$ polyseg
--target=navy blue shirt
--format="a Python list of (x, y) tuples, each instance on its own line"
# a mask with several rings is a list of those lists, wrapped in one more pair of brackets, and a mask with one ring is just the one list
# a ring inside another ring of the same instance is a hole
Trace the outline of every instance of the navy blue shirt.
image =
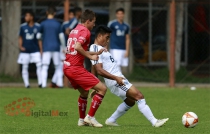
[(26, 53), (31, 53), (38, 52), (39, 50), (38, 41), (36, 37), (36, 35), (38, 32), (40, 28), (40, 25), (37, 23), (35, 23), (31, 28), (27, 23), (23, 23), (20, 27), (19, 34), (20, 37), (21, 35), (23, 42), (22, 46), (25, 48), (25, 51), (21, 51), (21, 52)]
[(65, 37), (65, 38), (66, 43), (68, 39), (68, 35), (66, 34), (65, 33), (66, 29), (68, 28), (72, 30), (73, 29), (77, 26), (78, 22), (79, 21), (75, 18), (74, 18), (70, 19), (70, 20), (65, 22), (62, 24), (60, 32), (63, 33), (64, 33)]
[(54, 19), (47, 19), (41, 23), (40, 32), (42, 35), (42, 39), (43, 45), (42, 43), (43, 48), (43, 52), (49, 51), (53, 52), (51, 51), (60, 51), (60, 43), (59, 36), (61, 24), (56, 20)]
[(114, 21), (110, 21), (108, 24), (108, 26), (112, 31), (110, 39), (110, 48), (113, 49), (118, 49), (125, 50), (126, 48), (126, 34), (129, 34), (129, 25), (123, 22), (122, 24), (117, 21), (118, 20), (112, 20)]

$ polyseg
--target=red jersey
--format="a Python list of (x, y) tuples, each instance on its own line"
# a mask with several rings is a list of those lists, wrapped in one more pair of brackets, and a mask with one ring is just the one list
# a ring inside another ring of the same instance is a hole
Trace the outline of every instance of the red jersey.
[(69, 35), (67, 43), (67, 50), (66, 57), (65, 61), (70, 63), (70, 66), (83, 66), (84, 61), (85, 57), (74, 49), (76, 42), (82, 43), (81, 44), (82, 46), (85, 51), (89, 50), (88, 49), (88, 47), (90, 43), (90, 31), (84, 26), (80, 24), (78, 24), (75, 29), (72, 30)]

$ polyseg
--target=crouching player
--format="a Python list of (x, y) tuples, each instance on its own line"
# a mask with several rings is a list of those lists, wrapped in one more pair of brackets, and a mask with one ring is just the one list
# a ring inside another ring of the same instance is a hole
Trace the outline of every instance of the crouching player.
[[(160, 119), (156, 119), (153, 114), (151, 110), (147, 104), (142, 93), (127, 80), (123, 75), (120, 70), (120, 69), (110, 53), (106, 51), (107, 52), (104, 51), (99, 57), (98, 61), (91, 60), (93, 66), (92, 67), (92, 73), (96, 75), (100, 75), (105, 78), (104, 79), (107, 86), (111, 91), (112, 93), (121, 98), (124, 102), (119, 105), (117, 109), (111, 116), (111, 117), (106, 120), (105, 124), (112, 126), (119, 126), (116, 121), (119, 117), (126, 113), (131, 107), (135, 105), (135, 101), (136, 102), (139, 110), (150, 122), (154, 127), (159, 127), (165, 124), (169, 119), (170, 118)], [(96, 31), (96, 36), (94, 44), (91, 45), (90, 50), (90, 51), (97, 52), (99, 51), (108, 45), (111, 29), (105, 26), (99, 26)], [(124, 81), (124, 85), (119, 85), (120, 81)], [(95, 94), (96, 92), (97, 91), (93, 91), (91, 95), (91, 96)]]

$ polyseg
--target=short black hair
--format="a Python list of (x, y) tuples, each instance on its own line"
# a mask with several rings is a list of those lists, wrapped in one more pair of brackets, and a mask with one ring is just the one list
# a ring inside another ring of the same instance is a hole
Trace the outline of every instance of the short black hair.
[(75, 14), (78, 12), (82, 12), (82, 8), (78, 7), (75, 7), (74, 10)]
[(35, 15), (33, 11), (29, 10), (28, 10), (24, 13), (26, 14), (24, 15), (29, 14), (33, 17), (34, 20), (35, 16)]
[(124, 8), (118, 8), (116, 11), (116, 13), (120, 11), (122, 11), (124, 14), (124, 11), (125, 13)]
[(74, 9), (70, 9), (69, 12), (69, 13), (73, 13), (75, 16), (75, 10)]
[(96, 29), (95, 34), (95, 38), (97, 38), (99, 34), (102, 34), (103, 35), (107, 33), (111, 33), (112, 31), (110, 28), (104, 25), (99, 25)]
[(81, 17), (81, 22), (84, 23), (88, 20), (91, 21), (96, 17), (94, 12), (92, 10), (86, 9), (83, 13)]
[(55, 11), (56, 13), (56, 8), (53, 6), (49, 6), (47, 10), (48, 14), (54, 15)]

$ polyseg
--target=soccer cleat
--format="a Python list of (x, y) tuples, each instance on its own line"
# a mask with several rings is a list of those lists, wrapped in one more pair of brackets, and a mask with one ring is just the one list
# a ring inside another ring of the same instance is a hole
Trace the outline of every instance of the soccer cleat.
[(84, 119), (79, 118), (78, 122), (78, 126), (89, 126), (89, 124), (85, 122), (84, 123)]
[(28, 89), (31, 87), (29, 85), (25, 87)]
[(117, 122), (109, 122), (108, 118), (105, 122), (106, 125), (111, 126), (119, 126), (121, 125), (117, 124)]
[(84, 120), (84, 122), (85, 122), (90, 125), (94, 127), (103, 127), (103, 125), (98, 122), (97, 121), (94, 117), (89, 117), (91, 116), (87, 115)]
[(39, 88), (43, 88), (42, 87), (41, 83), (40, 85), (38, 85)]
[(157, 121), (154, 126), (155, 127), (160, 127), (164, 125), (169, 119), (170, 118), (164, 118), (166, 119), (161, 119), (157, 120)]

